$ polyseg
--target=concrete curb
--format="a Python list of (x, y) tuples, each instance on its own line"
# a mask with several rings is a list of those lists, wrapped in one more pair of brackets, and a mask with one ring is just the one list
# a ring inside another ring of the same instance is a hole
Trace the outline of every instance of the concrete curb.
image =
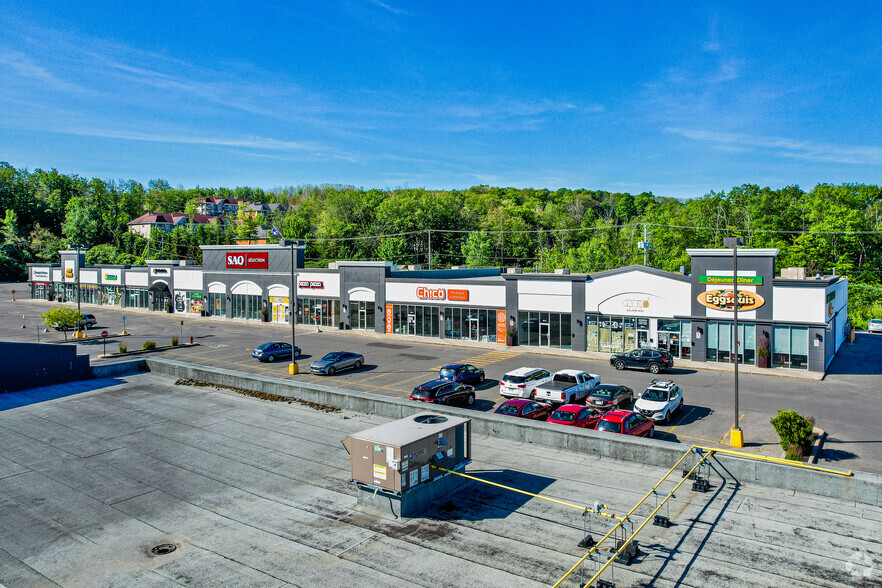
[(816, 464), (823, 446), (824, 441), (827, 435), (826, 432), (818, 428), (814, 428), (812, 433), (816, 435), (815, 440), (807, 463)]
[[(630, 437), (523, 420), (458, 407), (432, 406), (433, 411), (471, 419), (471, 430), (475, 438), (490, 436), (511, 441), (514, 447), (527, 443), (557, 449), (563, 448), (593, 457), (609, 458), (669, 468), (689, 449), (688, 445), (673, 442)], [(150, 371), (167, 376), (194, 380), (290, 398), (393, 419), (403, 418), (427, 410), (424, 404), (401, 399), (340, 389), (329, 386), (205, 367), (173, 360), (148, 358), (146, 362)], [(882, 475), (860, 472), (846, 476), (740, 457), (717, 455), (709, 460), (711, 470), (721, 478), (739, 483), (752, 483), (788, 490), (797, 490), (850, 502), (882, 506)], [(693, 465), (688, 457), (683, 464)]]

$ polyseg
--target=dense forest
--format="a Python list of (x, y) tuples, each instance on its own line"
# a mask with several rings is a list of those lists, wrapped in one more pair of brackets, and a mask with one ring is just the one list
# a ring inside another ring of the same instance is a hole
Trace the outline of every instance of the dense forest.
[(548, 271), (565, 266), (575, 272), (590, 272), (643, 263), (644, 251), (637, 246), (646, 233), (651, 246), (647, 253), (647, 265), (669, 271), (690, 270), (686, 248), (723, 247), (723, 237), (744, 236), (748, 247), (779, 247), (778, 267), (805, 266), (808, 273), (848, 275), (854, 301), (882, 310), (882, 191), (878, 186), (857, 184), (819, 185), (807, 192), (794, 185), (778, 189), (746, 184), (724, 192), (713, 192), (684, 201), (644, 192), (638, 195), (581, 189), (544, 190), (476, 186), (466, 190), (366, 189), (334, 185), (281, 187), (266, 191), (258, 188), (173, 188), (165, 180), (151, 180), (146, 187), (135, 181), (104, 181), (38, 169), (31, 172), (0, 162), (0, 218), (3, 224), (0, 251), (0, 280), (24, 280), (27, 262), (59, 262), (58, 250), (70, 244), (88, 245), (87, 263), (143, 264), (146, 259), (191, 259), (201, 263), (200, 244), (226, 244), (254, 232), (254, 221), (229, 229), (201, 225), (194, 231), (179, 227), (170, 233), (154, 231), (149, 241), (127, 232), (127, 222), (147, 212), (194, 212), (197, 199), (213, 196), (290, 206), (263, 223), (277, 228), (284, 237), (306, 240), (308, 265), (321, 266), (334, 259), (377, 259), (435, 267), (519, 266), (528, 271)]

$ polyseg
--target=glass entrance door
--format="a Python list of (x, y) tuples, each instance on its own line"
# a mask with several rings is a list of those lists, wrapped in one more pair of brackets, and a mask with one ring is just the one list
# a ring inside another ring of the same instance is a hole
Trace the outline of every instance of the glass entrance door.
[(548, 321), (548, 315), (545, 313), (541, 313), (543, 322), (539, 322), (539, 346), (546, 347), (550, 347), (550, 325)]
[(410, 313), (412, 314), (408, 314), (408, 321), (407, 334), (413, 335), (416, 334), (416, 314)]
[(480, 332), (479, 320), (476, 316), (469, 319), (468, 324), (469, 324), (468, 339), (475, 341), (479, 340)]
[(365, 302), (358, 302), (357, 325), (356, 329), (367, 329), (367, 310)]
[(637, 330), (637, 347), (640, 348), (649, 347), (649, 332), (645, 330)]

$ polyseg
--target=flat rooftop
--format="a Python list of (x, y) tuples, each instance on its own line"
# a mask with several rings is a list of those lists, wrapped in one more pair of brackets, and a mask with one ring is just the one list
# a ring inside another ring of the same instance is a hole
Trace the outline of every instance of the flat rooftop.
[[(609, 519), (583, 518), (580, 511), (476, 482), (468, 482), (447, 502), (420, 518), (403, 521), (371, 516), (356, 510), (356, 490), (349, 480), (348, 455), (341, 443), (346, 435), (384, 424), (388, 419), (346, 411), (326, 412), (295, 403), (265, 401), (214, 388), (183, 385), (157, 374), (146, 373), (27, 392), (50, 400), (0, 412), (0, 584), (8, 586), (140, 586), (144, 585), (301, 586), (552, 586), (586, 551), (576, 546), (590, 528), (596, 539), (611, 527)], [(641, 553), (631, 566), (615, 565), (615, 586), (878, 586), (882, 578), (882, 515), (878, 508), (724, 480), (711, 473), (709, 493), (696, 493), (685, 483), (670, 504), (671, 528), (647, 526), (637, 539)], [(663, 476), (667, 469), (591, 457), (563, 450), (475, 436), (470, 474), (576, 504), (606, 503), (614, 514), (624, 514)], [(652, 498), (636, 512), (635, 529), (656, 505)], [(167, 542), (178, 548), (168, 555), (153, 555), (150, 548)], [(679, 472), (659, 489), (665, 493), (680, 479)], [(580, 586), (578, 572), (562, 585)], [(592, 576), (594, 565), (588, 562), (583, 580)]]

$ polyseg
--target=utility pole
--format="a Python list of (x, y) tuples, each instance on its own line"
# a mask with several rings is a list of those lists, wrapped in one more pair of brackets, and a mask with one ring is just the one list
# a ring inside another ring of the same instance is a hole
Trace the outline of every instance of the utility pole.
[(651, 246), (649, 239), (652, 234), (647, 232), (647, 224), (643, 223), (643, 240), (638, 242), (638, 247), (643, 249), (643, 265), (646, 266), (647, 264), (647, 259), (648, 251)]
[(296, 304), (297, 288), (295, 266), (296, 268), (295, 251), (294, 247), (295, 241), (291, 240), (291, 285), (289, 295), (289, 313), (292, 329), (292, 359), (289, 368), (289, 374), (294, 375), (299, 374), (299, 368), (294, 354), (296, 347)]
[(432, 252), (431, 235), (432, 231), (428, 229), (428, 269), (431, 270), (432, 268)]

